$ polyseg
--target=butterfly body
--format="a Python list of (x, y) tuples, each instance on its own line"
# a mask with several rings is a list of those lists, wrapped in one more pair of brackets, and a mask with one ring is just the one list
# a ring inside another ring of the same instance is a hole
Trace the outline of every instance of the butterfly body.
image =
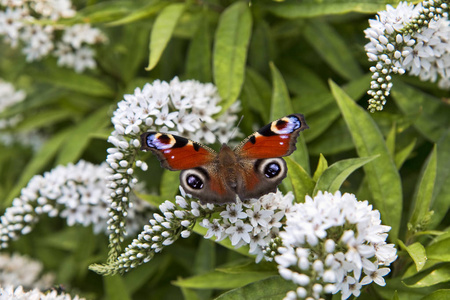
[(301, 114), (293, 114), (270, 123), (248, 137), (235, 148), (232, 149), (224, 143), (218, 153), (210, 148), (185, 138), (174, 135), (154, 132), (148, 132), (141, 135), (141, 149), (151, 151), (161, 161), (161, 166), (170, 170), (183, 170), (180, 174), (180, 182), (185, 191), (200, 199), (201, 203), (216, 203), (221, 204), (235, 202), (237, 196), (242, 200), (259, 197), (270, 192), (275, 192), (277, 187), (286, 176), (287, 172), (286, 162), (280, 157), (289, 155), (296, 149), (295, 144), (300, 131), (308, 128)]

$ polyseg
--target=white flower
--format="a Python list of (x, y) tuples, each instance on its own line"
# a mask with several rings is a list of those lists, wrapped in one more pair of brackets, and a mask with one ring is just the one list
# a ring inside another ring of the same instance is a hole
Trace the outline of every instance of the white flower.
[[(342, 299), (347, 299), (350, 295), (359, 296), (361, 285), (373, 282), (384, 284), (383, 277), (389, 272), (389, 268), (384, 268), (377, 270), (379, 264), (388, 266), (396, 257), (396, 250), (385, 242), (390, 227), (381, 225), (380, 215), (378, 211), (372, 210), (372, 206), (366, 201), (359, 201), (351, 194), (341, 195), (339, 191), (334, 194), (320, 192), (313, 198), (306, 196), (304, 203), (295, 204), (286, 215), (286, 224), (279, 234), (282, 241), (282, 247), (278, 248), (279, 255), (275, 256), (280, 273), (285, 279), (290, 280), (299, 285), (304, 286), (306, 277), (313, 278), (312, 286), (307, 286), (308, 296), (318, 299), (323, 292), (342, 292)], [(359, 283), (362, 272), (368, 275)], [(325, 288), (319, 289), (317, 284)], [(328, 285), (333, 283), (334, 289)], [(311, 289), (315, 285), (317, 289)]]
[(238, 220), (228, 228), (224, 231), (230, 236), (231, 236), (231, 242), (234, 247), (236, 245), (242, 240), (248, 244), (249, 242), (250, 244), (250, 236), (249, 232), (251, 232), (253, 228), (250, 224), (245, 224), (242, 220)]
[(17, 253), (11, 254), (4, 253), (0, 255), (0, 287), (11, 286), (23, 286), (29, 289), (35, 288), (44, 289), (54, 284), (54, 275), (49, 273), (47, 274), (41, 274), (43, 270), (43, 264), (40, 262), (21, 255)]
[(154, 123), (157, 125), (161, 126), (164, 125), (170, 128), (173, 128), (175, 125), (172, 120), (176, 118), (178, 114), (178, 112), (173, 112), (169, 113), (169, 110), (168, 105), (164, 105), (161, 110), (157, 113), (157, 117)]
[(244, 219), (248, 217), (246, 213), (243, 211), (242, 207), (242, 203), (238, 203), (236, 204), (231, 204), (227, 205), (226, 210), (222, 211), (220, 214), (221, 217), (228, 220), (231, 223), (235, 223), (240, 219)]
[(75, 49), (80, 49), (83, 44), (94, 44), (105, 39), (103, 35), (99, 29), (90, 27), (90, 24), (77, 24), (72, 26), (65, 29), (62, 39), (63, 42), (71, 46)]
[[(33, 299), (46, 300), (72, 300), (72, 296), (68, 294), (63, 293), (59, 294), (56, 290), (54, 290), (48, 293), (44, 293), (40, 291), (40, 290), (36, 288), (32, 290), (28, 291), (24, 291), (23, 286), (19, 286), (15, 287), (10, 285), (8, 286), (0, 287), (0, 300), (21, 300), (30, 299), (35, 300)], [(74, 300), (85, 300), (85, 298), (80, 298), (77, 294), (73, 299)]]

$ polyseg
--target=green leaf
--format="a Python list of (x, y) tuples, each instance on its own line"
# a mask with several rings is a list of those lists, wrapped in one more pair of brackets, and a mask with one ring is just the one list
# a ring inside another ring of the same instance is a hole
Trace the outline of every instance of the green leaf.
[(397, 169), (400, 169), (403, 164), (413, 151), (416, 144), (417, 139), (414, 138), (409, 144), (402, 149), (398, 151), (395, 155), (395, 162)]
[(147, 284), (151, 278), (158, 276), (161, 272), (169, 266), (171, 260), (169, 256), (161, 255), (156, 259), (154, 259), (136, 268), (131, 272), (126, 273), (122, 278), (125, 286), (130, 294), (131, 294)]
[(425, 249), (423, 245), (418, 242), (412, 244), (407, 246), (400, 240), (398, 242), (401, 247), (406, 250), (415, 263), (416, 269), (419, 272), (424, 267), (427, 260), (426, 250)]
[(171, 171), (167, 170), (163, 170), (162, 178), (160, 188), (160, 194), (162, 198), (172, 199), (178, 192), (180, 183), (179, 178), (180, 172)]
[(296, 3), (289, 2), (279, 3), (271, 5), (269, 9), (272, 13), (280, 17), (287, 18), (309, 18), (327, 15), (343, 14), (351, 12), (366, 13), (375, 13), (378, 11), (382, 11), (386, 9), (386, 4), (392, 2), (383, 0), (367, 1), (362, 0), (358, 1), (336, 0), (331, 0), (319, 2), (312, 0), (305, 0), (307, 1), (295, 2)]
[(313, 177), (313, 181), (317, 182), (323, 173), (328, 167), (328, 163), (324, 156), (321, 153), (319, 157), (318, 165), (315, 172), (314, 173)]
[(92, 137), (92, 133), (103, 129), (110, 123), (110, 119), (108, 115), (108, 112), (110, 108), (110, 104), (104, 107), (99, 109), (94, 113), (81, 122), (76, 125), (71, 131), (68, 135), (59, 152), (56, 164), (60, 164), (64, 165), (70, 162), (74, 162), (79, 159), (89, 142)]
[(386, 145), (391, 156), (394, 157), (395, 153), (395, 149), (396, 137), (397, 127), (395, 122), (394, 122), (386, 138)]
[(293, 109), (290, 98), (288, 89), (281, 74), (275, 65), (270, 61), (271, 76), (272, 75), (273, 88), (270, 113), (271, 111), (270, 118), (271, 120), (275, 120), (282, 117), (293, 113)]
[(213, 271), (208, 273), (184, 279), (178, 279), (172, 283), (177, 286), (184, 287), (200, 289), (228, 289), (233, 288), (240, 287), (245, 285), (268, 277), (273, 276), (273, 272), (262, 272), (236, 273), (226, 273), (217, 271)]
[(291, 181), (296, 200), (296, 202), (303, 202), (306, 195), (312, 196), (312, 194), (314, 187), (314, 183), (308, 174), (303, 168), (302, 166), (289, 157), (284, 157), (286, 162), (289, 170), (288, 175)]
[(420, 288), (432, 286), (437, 284), (446, 282), (450, 281), (450, 264), (446, 264), (441, 267), (442, 268), (435, 269), (415, 283), (411, 285), (406, 284), (408, 287), (413, 288)]
[(200, 244), (196, 253), (194, 265), (194, 274), (201, 274), (211, 270), (214, 268), (216, 257), (215, 248), (215, 244), (213, 241), (206, 239), (201, 239)]
[(274, 276), (255, 282), (240, 288), (229, 291), (223, 294), (216, 298), (218, 300), (250, 300), (254, 299), (267, 300), (277, 300), (281, 299), (285, 296), (287, 292), (292, 290), (296, 290), (297, 286), (293, 283), (284, 279), (280, 276)]
[(115, 275), (111, 276), (104, 276), (103, 278), (104, 282), (105, 292), (107, 299), (114, 300), (126, 300), (131, 299), (130, 296), (127, 291), (127, 288), (121, 276), (119, 275)]
[(95, 77), (84, 74), (80, 74), (76, 73), (72, 70), (61, 68), (57, 68), (57, 69), (44, 72), (41, 70), (32, 71), (30, 75), (36, 80), (49, 83), (53, 86), (61, 87), (70, 90), (92, 96), (104, 97), (109, 98), (114, 98), (114, 89), (110, 86), (102, 81), (101, 81)]
[(238, 97), (244, 81), (245, 67), (246, 59), (252, 26), (252, 18), (250, 10), (246, 2), (236, 2), (228, 7), (221, 15), (219, 21), (215, 36), (213, 60), (214, 81), (218, 89), (219, 94), (223, 100), (221, 104), (224, 112)]
[(402, 209), (402, 194), (400, 177), (392, 158), (389, 153), (382, 135), (375, 123), (366, 110), (360, 107), (341, 90), (335, 83), (331, 82), (330, 84), (332, 92), (337, 102), (346, 123), (352, 136), (353, 141), (359, 157), (366, 157), (379, 155), (376, 161), (370, 163), (365, 165), (364, 169), (372, 196), (372, 202), (380, 212), (383, 223), (391, 226), (390, 237), (394, 240), (397, 238), (399, 229)]
[(445, 238), (447, 239), (443, 239), (436, 242), (430, 245), (426, 248), (427, 257), (431, 260), (435, 260), (445, 262), (450, 262), (450, 251), (449, 253), (450, 245), (450, 237)]
[(325, 155), (332, 155), (337, 154), (341, 152), (350, 150), (354, 149), (354, 145), (352, 141), (352, 138), (346, 125), (343, 119), (339, 117), (339, 119), (332, 123), (326, 133), (326, 138), (315, 139), (308, 143), (308, 149), (311, 155), (318, 155), (322, 153)]
[(313, 195), (316, 195), (320, 191), (327, 191), (331, 193), (338, 191), (342, 184), (347, 178), (351, 174), (357, 169), (363, 166), (378, 157), (378, 155), (374, 155), (376, 156), (358, 158), (348, 159), (342, 160), (335, 163), (326, 169), (317, 181), (316, 185), (314, 189)]
[(434, 212), (434, 214), (430, 221), (430, 228), (434, 228), (443, 220), (447, 213), (450, 207), (450, 136), (450, 129), (447, 130), (441, 139), (437, 142), (437, 165), (435, 185), (433, 193), (433, 200), (431, 208)]
[(187, 58), (186, 67), (186, 77), (190, 79), (196, 79), (202, 82), (211, 82), (212, 77), (211, 74), (211, 39), (209, 29), (209, 24), (207, 16), (204, 12), (201, 19), (200, 17), (198, 28), (190, 44)]
[(349, 50), (346, 43), (338, 34), (334, 29), (325, 22), (321, 21), (311, 21), (305, 29), (304, 34), (307, 40), (330, 66), (337, 73), (346, 79), (359, 79), (362, 75), (362, 71), (354, 57), (351, 54), (350, 48)]
[(450, 289), (440, 289), (429, 294), (422, 298), (421, 300), (435, 300), (450, 299)]
[[(273, 82), (273, 88), (271, 110), (270, 119), (275, 120), (293, 113), (293, 109), (291, 103), (288, 90), (281, 74), (273, 63), (271, 61), (270, 65)], [(300, 164), (305, 171), (309, 174), (310, 172), (309, 156), (305, 141), (302, 133), (301, 132), (297, 142), (298, 148), (291, 156), (294, 160)]]
[(150, 43), (149, 48), (150, 50), (149, 63), (145, 70), (149, 71), (151, 70), (156, 66), (160, 59), (163, 52), (171, 38), (176, 25), (185, 8), (185, 4), (179, 3), (175, 3), (167, 6), (163, 9), (157, 17), (154, 23), (150, 37)]
[(69, 110), (53, 109), (51, 110), (46, 110), (41, 112), (37, 112), (34, 114), (28, 117), (16, 126), (17, 130), (22, 131), (26, 131), (43, 127), (47, 127), (53, 125), (58, 122), (63, 120), (72, 118), (74, 114), (72, 111)]
[(439, 99), (432, 96), (403, 83), (399, 80), (394, 80), (394, 86), (392, 90), (392, 95), (396, 103), (404, 114), (411, 117), (414, 120), (413, 125), (417, 131), (421, 133), (424, 138), (433, 142), (437, 142), (443, 135), (450, 126), (450, 118), (448, 117), (450, 114), (450, 107), (446, 105)]
[[(250, 254), (249, 253), (249, 248), (248, 246), (244, 246), (236, 249), (231, 243), (231, 239), (225, 239), (218, 242), (216, 241), (216, 237), (212, 237), (211, 240), (212, 240), (226, 248), (227, 248), (235, 252), (237, 252), (245, 256), (252, 257), (254, 256)], [(205, 236), (208, 230), (208, 229), (201, 226), (197, 223), (196, 223), (193, 229), (193, 231), (203, 237)]]
[(417, 185), (418, 189), (416, 190), (414, 198), (412, 207), (414, 208), (409, 222), (413, 228), (416, 228), (422, 224), (426, 224), (428, 222), (430, 215), (429, 209), (432, 198), (435, 179), (436, 178), (437, 158), (437, 147), (435, 146), (432, 151), (427, 161), (422, 169), (421, 174), (419, 181)]
[(167, 4), (163, 2), (157, 1), (149, 1), (151, 2), (144, 7), (141, 7), (137, 9), (136, 9), (129, 14), (123, 17), (108, 23), (104, 25), (107, 26), (116, 26), (123, 25), (136, 22), (143, 19), (147, 19), (152, 16), (155, 15), (164, 8)]
[(268, 123), (270, 119), (270, 110), (266, 108), (271, 106), (271, 101), (272, 91), (268, 82), (259, 74), (250, 68), (246, 68), (246, 75), (242, 93), (241, 96), (243, 105), (248, 104), (250, 108), (258, 112), (262, 120), (267, 120)]

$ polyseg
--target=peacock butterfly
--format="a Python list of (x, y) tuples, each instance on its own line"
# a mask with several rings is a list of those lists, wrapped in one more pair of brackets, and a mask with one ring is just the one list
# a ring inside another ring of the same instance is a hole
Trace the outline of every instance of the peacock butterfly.
[(296, 141), (300, 131), (309, 128), (302, 114), (292, 114), (272, 122), (249, 136), (233, 149), (223, 143), (218, 153), (210, 148), (185, 138), (167, 133), (147, 132), (141, 135), (141, 150), (150, 150), (160, 161), (162, 167), (171, 170), (182, 170), (180, 177), (181, 185), (186, 192), (197, 198), (203, 203), (211, 203), (222, 204), (236, 202), (236, 195), (242, 200), (259, 197), (270, 192), (274, 192), (277, 187), (286, 176), (287, 172), (287, 167), (285, 162), (281, 157), (290, 155), (296, 148)]

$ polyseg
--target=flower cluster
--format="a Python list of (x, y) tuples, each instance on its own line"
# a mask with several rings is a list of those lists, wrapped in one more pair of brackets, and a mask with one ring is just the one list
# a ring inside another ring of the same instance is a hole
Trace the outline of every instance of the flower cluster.
[(27, 289), (37, 288), (40, 289), (45, 289), (53, 285), (54, 281), (54, 275), (50, 273), (42, 275), (43, 265), (41, 262), (34, 260), (16, 253), (12, 255), (5, 253), (0, 254), (0, 287), (11, 286), (22, 286)]
[(77, 295), (72, 298), (72, 296), (68, 294), (63, 293), (59, 294), (56, 290), (54, 290), (48, 293), (44, 293), (40, 291), (40, 290), (36, 288), (30, 291), (25, 291), (22, 286), (15, 287), (11, 286), (2, 286), (0, 289), (0, 300), (21, 300), (28, 299), (51, 300), (85, 300), (85, 298), (81, 298)]
[(391, 227), (381, 225), (380, 214), (369, 205), (367, 201), (358, 201), (354, 195), (337, 192), (333, 194), (320, 192), (314, 199), (307, 196), (304, 203), (295, 204), (286, 215), (286, 225), (279, 234), (279, 247), (274, 251), (272, 245), (266, 253), (274, 258), (277, 264), (280, 275), (298, 285), (297, 290), (288, 293), (284, 299), (303, 299), (307, 297), (318, 299), (325, 293), (336, 293), (341, 291), (343, 300), (352, 295), (359, 297), (361, 286), (373, 282), (385, 286), (384, 276), (389, 273), (390, 269), (382, 266), (389, 266), (397, 257), (394, 245), (386, 243), (387, 233)]
[[(108, 275), (126, 272), (152, 259), (154, 255), (180, 237), (185, 238), (189, 237), (196, 222), (199, 221), (200, 225), (208, 229), (205, 238), (216, 237), (216, 242), (226, 238), (230, 239), (232, 245), (238, 248), (245, 245), (249, 245), (251, 254), (257, 255), (257, 262), (263, 258), (263, 249), (280, 230), (285, 215), (292, 206), (293, 194), (289, 193), (285, 196), (279, 191), (265, 195), (258, 199), (252, 199), (244, 203), (234, 203), (223, 206), (210, 204), (202, 205), (199, 201), (190, 199), (192, 197), (180, 187), (181, 196), (176, 196), (175, 203), (167, 201), (160, 205), (161, 214), (154, 213), (154, 218), (150, 220), (150, 224), (145, 226), (143, 231), (131, 243), (118, 258), (106, 265), (91, 265), (91, 269), (103, 275)], [(210, 219), (213, 214), (221, 215), (220, 219)]]
[(371, 111), (382, 110), (392, 87), (391, 78), (392, 73), (403, 74), (408, 71), (410, 75), (418, 76), (421, 80), (434, 82), (440, 77), (439, 86), (444, 89), (450, 89), (450, 23), (448, 19), (449, 6), (448, 1), (436, 0), (438, 1), (425, 1), (416, 5), (400, 2), (396, 9), (388, 4), (386, 11), (379, 12), (375, 20), (369, 20), (370, 27), (364, 31), (366, 36), (370, 41), (365, 47), (369, 60), (376, 64), (369, 69), (373, 73), (371, 87), (368, 93), (371, 97), (368, 109)]
[(151, 260), (156, 253), (161, 252), (164, 247), (170, 245), (181, 236), (183, 238), (189, 237), (198, 218), (204, 218), (211, 215), (215, 211), (216, 207), (212, 204), (202, 205), (198, 200), (185, 200), (191, 196), (185, 193), (180, 186), (181, 196), (176, 196), (175, 204), (167, 200), (158, 207), (162, 214), (154, 213), (149, 225), (144, 226), (143, 230), (124, 251), (119, 257), (105, 265), (91, 265), (90, 269), (96, 272), (104, 275), (108, 275), (127, 272), (136, 267)]
[[(3, 36), (4, 41), (8, 43), (13, 47), (22, 46), (22, 51), (28, 62), (39, 60), (51, 54), (58, 58), (58, 65), (74, 68), (76, 72), (82, 72), (86, 69), (93, 69), (97, 66), (94, 57), (95, 53), (89, 46), (95, 44), (105, 42), (106, 38), (99, 29), (93, 28), (88, 24), (78, 24), (71, 26), (56, 25), (56, 22), (62, 19), (73, 17), (76, 13), (70, 0), (42, 0), (36, 1), (14, 0), (1, 0), (0, 7), (4, 7), (0, 13), (0, 35)], [(63, 37), (59, 40), (55, 37), (60, 35)]]
[(225, 209), (220, 213), (221, 219), (202, 219), (200, 225), (208, 229), (205, 239), (215, 236), (217, 241), (229, 238), (233, 246), (238, 248), (244, 245), (250, 245), (249, 253), (256, 255), (256, 261), (259, 262), (264, 256), (263, 249), (267, 246), (271, 239), (277, 236), (279, 231), (282, 226), (281, 222), (292, 206), (294, 198), (292, 192), (284, 196), (279, 190), (275, 193), (270, 193), (263, 196), (258, 199), (252, 199), (242, 203), (228, 204)]
[(111, 231), (110, 240), (111, 251), (110, 258), (115, 259), (120, 251), (120, 243), (123, 239), (124, 227), (124, 221), (130, 202), (128, 195), (133, 187), (137, 183), (137, 179), (133, 177), (134, 169), (138, 167), (145, 171), (148, 167), (146, 163), (136, 159), (140, 151), (140, 135), (149, 130), (176, 133), (200, 142), (215, 143), (215, 133), (222, 140), (229, 137), (228, 135), (237, 120), (236, 113), (239, 109), (239, 102), (236, 103), (216, 120), (211, 117), (221, 111), (220, 103), (221, 99), (214, 84), (203, 84), (195, 80), (181, 81), (176, 77), (170, 82), (156, 80), (151, 84), (146, 84), (143, 89), (137, 88), (133, 94), (124, 95), (124, 100), (120, 101), (112, 119), (114, 129), (108, 140), (114, 146), (108, 149), (108, 155), (106, 160), (109, 166), (107, 170), (110, 174), (107, 179), (110, 191), (110, 214), (109, 227)]
[[(95, 165), (81, 160), (75, 165), (59, 166), (41, 176), (37, 175), (32, 178), (26, 187), (22, 189), (20, 197), (14, 199), (11, 207), (7, 208), (1, 219), (0, 230), (0, 248), (6, 248), (10, 240), (16, 239), (22, 235), (28, 234), (39, 219), (40, 215), (46, 214), (52, 217), (58, 216), (66, 219), (68, 226), (79, 224), (86, 226), (92, 225), (95, 233), (106, 231), (108, 215), (107, 211), (109, 190), (106, 186), (105, 178), (107, 174), (105, 170), (105, 165)], [(150, 207), (143, 203), (130, 211), (128, 221), (131, 228), (136, 230), (142, 226)]]

